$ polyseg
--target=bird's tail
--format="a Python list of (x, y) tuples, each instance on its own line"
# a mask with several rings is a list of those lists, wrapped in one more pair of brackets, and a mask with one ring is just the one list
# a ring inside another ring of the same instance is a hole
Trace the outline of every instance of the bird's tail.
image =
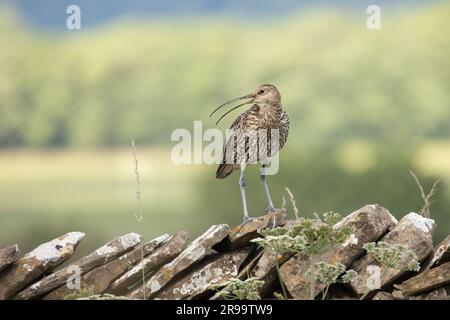
[(234, 165), (233, 164), (229, 164), (224, 163), (220, 164), (216, 172), (216, 178), (219, 179), (223, 179), (225, 178), (232, 173), (234, 169)]

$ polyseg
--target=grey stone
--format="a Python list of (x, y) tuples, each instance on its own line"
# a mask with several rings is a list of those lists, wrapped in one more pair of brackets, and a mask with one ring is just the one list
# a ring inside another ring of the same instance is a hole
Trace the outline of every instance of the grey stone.
[[(387, 234), (380, 240), (392, 244), (400, 244), (404, 245), (415, 253), (419, 262), (423, 261), (432, 251), (432, 234), (434, 226), (434, 220), (422, 216), (415, 213), (410, 213), (401, 219), (399, 223)], [(381, 288), (393, 282), (408, 271), (393, 269), (387, 269), (379, 263), (370, 255), (365, 255), (352, 265), (353, 269), (359, 273), (358, 277), (350, 284), (357, 294), (362, 295), (371, 291), (367, 284), (370, 277), (372, 277), (374, 268), (380, 268), (378, 270), (381, 277), (380, 282)]]
[(51, 241), (40, 245), (10, 266), (5, 272), (0, 279), (0, 300), (4, 299), (8, 299), (12, 297), (19, 291), (37, 279), (45, 273), (51, 271), (71, 257), (80, 241), (85, 237), (84, 233), (78, 232), (70, 232)]
[(92, 270), (81, 276), (80, 283), (80, 291), (79, 289), (67, 286), (62, 286), (54, 290), (44, 297), (45, 300), (60, 300), (69, 295), (78, 294), (83, 290), (88, 290), (94, 294), (94, 295), (103, 293), (109, 287), (112, 282), (143, 257), (151, 253), (169, 237), (167, 234), (150, 241), (142, 246), (133, 250), (106, 264)]
[(239, 269), (241, 265), (250, 253), (251, 248), (249, 247), (238, 249), (239, 250), (218, 254), (214, 256), (192, 270), (187, 274), (177, 281), (158, 292), (155, 296), (156, 299), (167, 299), (171, 300), (186, 299), (191, 299), (194, 297), (202, 294), (209, 290), (211, 285), (223, 283), (229, 279), (238, 277)]
[(130, 297), (138, 299), (147, 298), (151, 298), (178, 274), (205, 257), (207, 250), (209, 249), (224, 239), (230, 232), (229, 226), (225, 224), (214, 225), (207, 230), (206, 232), (196, 239), (182, 252), (173, 260), (165, 265), (152, 276), (145, 286), (140, 287), (131, 293)]
[(163, 245), (158, 248), (151, 254), (146, 257), (140, 262), (113, 282), (108, 292), (116, 294), (122, 294), (127, 293), (128, 289), (142, 279), (142, 271), (144, 268), (145, 275), (176, 257), (186, 246), (189, 237), (186, 231), (180, 231), (168, 239)]
[(274, 227), (283, 226), (286, 221), (286, 212), (281, 210), (277, 210), (267, 214), (244, 223), (232, 229), (227, 237), (220, 244), (216, 246), (217, 250), (221, 251), (232, 250), (243, 247), (249, 244), (250, 240), (258, 237), (258, 230), (268, 227)]
[(0, 272), (13, 263), (19, 259), (20, 252), (19, 248), (17, 244), (13, 245), (11, 245), (7, 247), (0, 249)]
[(130, 233), (119, 237), (107, 243), (88, 255), (65, 267), (56, 271), (30, 286), (18, 294), (17, 298), (22, 299), (29, 299), (41, 296), (65, 284), (68, 279), (78, 271), (82, 275), (91, 270), (108, 262), (113, 260), (117, 257), (131, 250), (140, 243), (142, 237), (135, 233)]
[[(351, 241), (347, 241), (328, 250), (314, 257), (315, 262), (321, 261), (333, 264), (340, 263), (348, 267), (354, 260), (364, 252), (363, 244), (377, 240), (381, 237), (397, 222), (387, 209), (379, 205), (367, 205), (362, 208), (348, 215), (335, 225), (335, 229), (344, 226), (351, 226), (355, 231), (350, 237)], [(283, 280), (290, 294), (296, 299), (307, 299), (309, 295), (310, 280), (307, 275), (307, 271), (312, 263), (310, 259), (300, 254), (296, 254), (281, 266), (280, 271)], [(315, 296), (324, 289), (324, 285), (317, 283), (315, 290)]]
[(437, 267), (427, 270), (420, 274), (405, 281), (401, 284), (395, 286), (401, 290), (404, 296), (410, 296), (427, 291), (435, 289), (450, 283), (450, 261)]

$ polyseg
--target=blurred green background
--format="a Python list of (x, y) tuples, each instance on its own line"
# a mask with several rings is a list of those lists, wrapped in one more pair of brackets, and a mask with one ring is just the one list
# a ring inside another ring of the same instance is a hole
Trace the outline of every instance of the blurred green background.
[[(438, 177), (444, 176), (431, 210), (437, 224), (434, 240), (438, 241), (450, 232), (450, 72), (449, 3), (429, 2), (427, 6), (404, 5), (399, 8), (382, 9), (382, 30), (367, 30), (365, 8), (332, 8), (312, 6), (253, 20), (230, 12), (193, 16), (130, 17), (122, 16), (72, 32), (41, 28), (29, 23), (19, 9), (8, 2), (0, 7), (0, 247), (18, 242), (24, 252), (67, 231), (79, 230), (88, 234), (79, 249), (79, 254), (88, 252), (116, 236), (132, 231), (139, 232), (147, 238), (184, 229), (194, 238), (213, 223), (239, 224), (242, 218), (241, 202), (236, 173), (224, 181), (215, 179), (215, 165), (174, 165), (170, 160), (171, 132), (177, 128), (193, 129), (193, 120), (202, 120), (204, 129), (214, 127), (214, 121), (207, 117), (213, 107), (229, 99), (246, 94), (260, 83), (273, 83), (280, 89), (291, 123), (289, 138), (282, 152), (279, 174), (268, 178), (274, 200), (280, 207), (285, 185), (291, 189), (304, 216), (331, 210), (346, 214), (366, 204), (379, 202), (398, 217), (421, 208), (422, 201), (409, 169), (414, 170), (428, 190)], [(267, 206), (256, 168), (247, 172), (250, 215), (261, 215)], [(134, 216), (139, 207), (134, 197), (136, 187), (130, 139), (137, 142), (144, 222), (140, 225)], [(241, 111), (235, 111), (220, 127), (225, 129)], [(67, 15), (61, 11), (62, 27)]]

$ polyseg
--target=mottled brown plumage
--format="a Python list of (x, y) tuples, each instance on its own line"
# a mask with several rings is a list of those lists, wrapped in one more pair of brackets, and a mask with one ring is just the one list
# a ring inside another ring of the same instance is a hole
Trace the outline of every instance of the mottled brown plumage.
[[(245, 191), (244, 172), (247, 165), (254, 163), (258, 163), (262, 164), (262, 170), (281, 149), (284, 145), (287, 139), (289, 128), (289, 120), (287, 114), (282, 107), (280, 94), (276, 87), (270, 84), (264, 84), (259, 86), (250, 94), (230, 101), (218, 107), (211, 115), (224, 106), (232, 102), (248, 99), (248, 101), (237, 106), (232, 109), (220, 118), (218, 122), (227, 114), (238, 107), (248, 104), (252, 104), (252, 107), (238, 117), (233, 123), (230, 128), (230, 134), (224, 147), (223, 152), (223, 159), (217, 170), (216, 175), (217, 179), (224, 179), (236, 169), (241, 169), (241, 175), (240, 183), (244, 209), (244, 219), (248, 219), (245, 196)], [(267, 197), (269, 201), (269, 211), (274, 209), (270, 196), (265, 178), (264, 172), (261, 172), (261, 177), (263, 181)]]

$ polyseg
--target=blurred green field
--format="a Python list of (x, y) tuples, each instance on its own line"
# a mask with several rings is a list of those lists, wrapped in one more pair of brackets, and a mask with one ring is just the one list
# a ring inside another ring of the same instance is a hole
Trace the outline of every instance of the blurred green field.
[[(132, 231), (141, 233), (148, 239), (166, 232), (172, 233), (185, 228), (193, 237), (206, 229), (209, 225), (220, 223), (239, 224), (241, 219), (241, 205), (236, 174), (225, 180), (214, 180), (215, 166), (200, 165), (192, 166), (176, 166), (170, 162), (170, 148), (148, 148), (138, 151), (144, 221), (141, 225), (134, 216), (138, 209), (138, 204), (134, 197), (136, 186), (134, 178), (131, 150), (78, 151), (74, 150), (0, 151), (0, 247), (17, 241), (25, 252), (40, 243), (66, 232), (76, 230), (85, 232), (87, 236), (80, 247), (78, 254), (84, 253), (118, 235)], [(419, 210), (421, 204), (418, 191), (408, 173), (409, 166), (397, 164), (395, 171), (381, 162), (382, 170), (360, 165), (368, 153), (362, 144), (343, 147), (332, 161), (312, 161), (291, 151), (296, 146), (293, 142), (282, 157), (280, 173), (269, 180), (276, 203), (280, 207), (284, 186), (290, 187), (294, 193), (303, 215), (332, 210), (346, 214), (365, 204), (379, 202), (386, 206), (398, 217), (412, 210)], [(424, 183), (429, 188), (433, 177), (442, 173), (447, 178), (438, 191), (431, 211), (438, 222), (436, 240), (443, 238), (450, 229), (449, 217), (450, 193), (447, 182), (450, 175), (449, 163), (441, 160), (442, 152), (450, 153), (450, 143), (443, 143), (418, 150), (417, 161), (413, 166), (418, 173), (426, 176)], [(249, 205), (252, 214), (257, 215), (262, 213), (266, 205), (261, 184), (258, 180), (257, 172), (253, 167), (248, 174)], [(371, 164), (380, 166), (375, 158)], [(350, 147), (352, 157), (348, 157)]]
[(141, 178), (143, 183), (141, 191), (144, 204), (145, 218), (144, 224), (138, 224), (134, 216), (139, 207), (134, 197), (136, 187), (131, 152), (119, 151), (61, 151), (55, 150), (33, 151), (0, 151), (0, 207), (1, 217), (0, 245), (16, 240), (25, 248), (29, 249), (34, 245), (70, 230), (86, 231), (87, 237), (84, 242), (85, 250), (90, 249), (118, 235), (128, 232), (139, 232), (147, 237), (156, 236), (162, 233), (176, 231), (184, 227), (191, 218), (182, 208), (193, 211), (198, 197), (189, 186), (199, 170), (181, 170), (180, 167), (170, 166), (169, 156), (160, 150), (139, 151)]

